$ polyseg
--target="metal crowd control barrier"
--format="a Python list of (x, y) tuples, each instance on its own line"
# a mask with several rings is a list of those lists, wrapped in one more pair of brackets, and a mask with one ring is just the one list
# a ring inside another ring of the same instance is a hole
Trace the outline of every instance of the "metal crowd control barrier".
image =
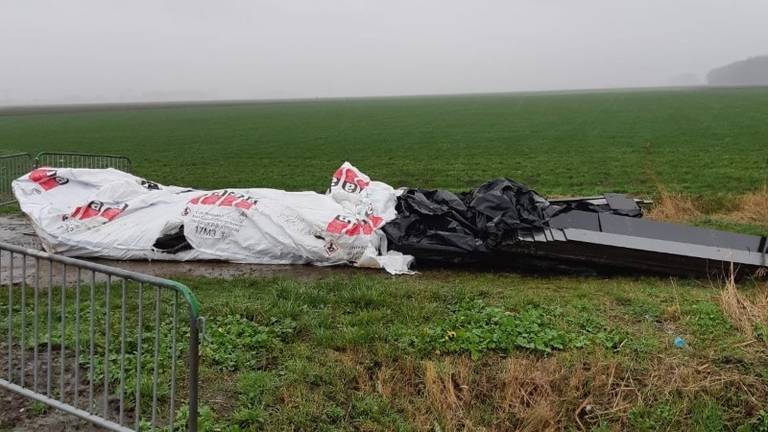
[[(0, 287), (7, 286), (7, 295), (0, 295), (0, 334), (7, 332), (4, 343), (0, 344), (0, 386), (73, 415), (110, 430), (119, 431), (164, 429), (170, 431), (178, 430), (186, 420), (188, 430), (197, 431), (198, 394), (199, 328), (202, 323), (197, 302), (192, 292), (181, 283), (0, 242)], [(179, 325), (179, 311), (186, 313), (188, 325)], [(180, 338), (188, 338), (188, 344), (176, 344)]]
[(32, 170), (34, 166), (34, 161), (31, 155), (27, 153), (19, 153), (10, 155), (0, 156), (0, 205), (8, 204), (15, 201), (11, 186), (12, 181)]
[(93, 154), (66, 152), (40, 152), (35, 158), (36, 167), (76, 168), (90, 168), (94, 169), (113, 168), (128, 172), (132, 172), (132, 162), (128, 157), (116, 155)]
[(11, 182), (35, 168), (41, 167), (72, 168), (90, 168), (94, 169), (113, 168), (132, 173), (132, 163), (130, 158), (124, 156), (67, 152), (40, 152), (33, 158), (29, 153), (19, 153), (10, 155), (0, 156), (0, 206), (16, 202), (11, 187)]

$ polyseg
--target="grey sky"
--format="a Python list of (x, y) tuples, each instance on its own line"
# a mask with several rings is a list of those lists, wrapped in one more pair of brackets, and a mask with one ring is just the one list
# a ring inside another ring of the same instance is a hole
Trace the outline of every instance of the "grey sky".
[(232, 0), (214, 1), (0, 0), (0, 104), (205, 99), (359, 96), (649, 86), (667, 85), (689, 72), (702, 78), (710, 68), (751, 56), (768, 53), (768, 0), (459, 0)]

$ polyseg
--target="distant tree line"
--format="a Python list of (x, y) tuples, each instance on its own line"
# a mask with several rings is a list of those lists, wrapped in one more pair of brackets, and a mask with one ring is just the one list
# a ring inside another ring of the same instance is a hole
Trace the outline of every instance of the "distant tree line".
[(752, 57), (745, 60), (739, 61), (711, 70), (707, 75), (707, 81), (709, 85), (716, 86), (768, 86), (768, 55), (764, 56)]

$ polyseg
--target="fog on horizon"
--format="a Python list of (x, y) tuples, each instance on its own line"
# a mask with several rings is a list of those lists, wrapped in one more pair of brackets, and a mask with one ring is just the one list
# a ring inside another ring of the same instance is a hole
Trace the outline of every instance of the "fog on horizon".
[(703, 83), (708, 70), (735, 61), (768, 53), (768, 2), (764, 0), (656, 0), (634, 1), (598, 0), (484, 0), (381, 0), (234, 0), (219, 2), (185, 0), (112, 2), (91, 0), (48, 1), (30, 0), (0, 0), (0, 105), (188, 100), (300, 98), (490, 92), (684, 85)]

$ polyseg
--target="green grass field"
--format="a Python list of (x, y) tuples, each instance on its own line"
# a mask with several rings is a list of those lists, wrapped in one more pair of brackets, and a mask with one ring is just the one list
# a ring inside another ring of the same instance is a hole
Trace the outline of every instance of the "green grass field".
[(495, 176), (507, 176), (523, 181), (545, 194), (587, 194), (609, 190), (648, 193), (654, 191), (654, 175), (666, 185), (685, 192), (702, 195), (755, 189), (768, 176), (768, 89), (739, 90), (655, 91), (370, 99), (249, 104), (225, 106), (15, 115), (0, 115), (0, 152), (50, 150), (115, 153), (132, 157), (137, 173), (161, 182), (209, 188), (262, 185), (282, 188), (324, 190), (331, 172), (342, 160), (349, 160), (374, 177), (394, 185), (466, 189)]
[[(311, 281), (287, 278), (183, 279), (197, 294), (208, 322), (202, 367), (203, 421), (208, 430), (645, 430), (768, 431), (768, 323), (758, 313), (746, 327), (723, 308), (721, 281), (625, 277), (574, 277), (430, 270), (410, 278), (360, 270)], [(466, 189), (493, 177), (506, 176), (522, 181), (545, 195), (574, 195), (616, 191), (656, 196), (659, 186), (691, 196), (703, 209), (706, 224), (765, 234), (768, 220), (746, 225), (717, 217), (732, 208), (739, 195), (764, 187), (768, 173), (768, 89), (698, 90), (499, 95), (340, 100), (44, 113), (0, 113), (0, 153), (49, 150), (116, 153), (132, 157), (136, 173), (163, 183), (209, 188), (240, 186), (325, 190), (332, 171), (346, 159), (373, 177), (393, 185)], [(738, 286), (745, 298), (768, 311), (765, 282), (747, 280)], [(673, 344), (676, 336), (687, 341), (681, 349)]]

